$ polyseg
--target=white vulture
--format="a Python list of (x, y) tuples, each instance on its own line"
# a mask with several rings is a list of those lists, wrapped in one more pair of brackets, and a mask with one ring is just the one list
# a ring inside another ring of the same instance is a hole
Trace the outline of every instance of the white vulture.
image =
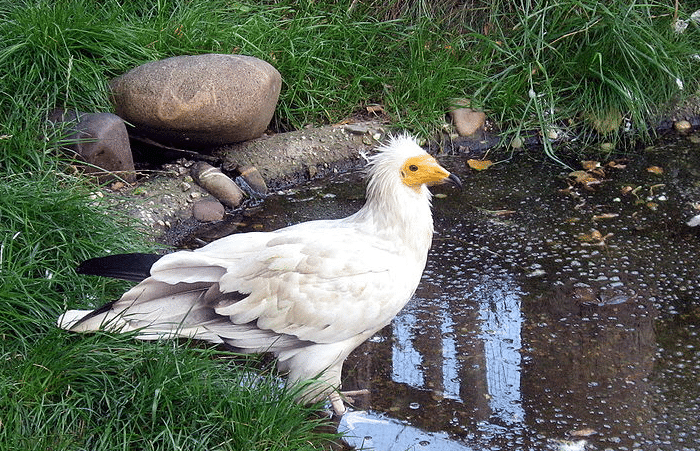
[(244, 353), (272, 352), (277, 358), (279, 370), (288, 373), (288, 383), (315, 380), (304, 387), (299, 401), (307, 402), (329, 396), (335, 412), (340, 415), (346, 410), (339, 393), (342, 365), (349, 353), (390, 322), (409, 300), (418, 286), (434, 233), (429, 186), (448, 182), (461, 188), (460, 180), (441, 166), (409, 136), (393, 138), (369, 159), (366, 203), (357, 213), (342, 219), (309, 221), (270, 232), (253, 232), (229, 235), (194, 251), (179, 251), (159, 257), (142, 254), (117, 255), (89, 260), (78, 268), (78, 272), (141, 281), (119, 299), (95, 310), (69, 310), (58, 318), (58, 326), (71, 331), (84, 332), (100, 329), (116, 332), (136, 331), (136, 338), (147, 340), (185, 337), (226, 344)]

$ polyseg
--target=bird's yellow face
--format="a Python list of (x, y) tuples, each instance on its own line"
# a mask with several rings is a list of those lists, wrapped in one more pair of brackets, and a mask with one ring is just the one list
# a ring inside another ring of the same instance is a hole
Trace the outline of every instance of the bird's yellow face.
[(418, 190), (422, 184), (429, 186), (445, 183), (451, 183), (461, 188), (461, 183), (458, 178), (445, 169), (430, 155), (422, 155), (408, 158), (401, 168), (401, 175), (403, 183), (412, 188)]

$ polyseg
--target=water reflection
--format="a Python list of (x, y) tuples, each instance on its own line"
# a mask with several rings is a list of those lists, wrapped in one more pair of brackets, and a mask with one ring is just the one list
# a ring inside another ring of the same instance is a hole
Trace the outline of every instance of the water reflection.
[(423, 372), (421, 368), (422, 362), (422, 355), (413, 347), (413, 341), (416, 335), (417, 317), (409, 311), (405, 309), (404, 313), (396, 317), (392, 323), (394, 342), (392, 348), (392, 380), (398, 383), (404, 383), (417, 388), (424, 388), (424, 379)]
[[(475, 385), (487, 387), (486, 397), (493, 417), (505, 424), (523, 422), (524, 413), (521, 403), (521, 331), (523, 320), (521, 312), (519, 289), (512, 278), (497, 279), (485, 279), (464, 298), (474, 301), (478, 305), (477, 320), (479, 354), (483, 356), (482, 363), (473, 364), (469, 375), (463, 374), (455, 327), (458, 323), (454, 317), (455, 311), (447, 298), (427, 299), (416, 297), (392, 322), (392, 381), (418, 389), (438, 392), (442, 398), (462, 402), (462, 383), (475, 384), (474, 377), (481, 379)], [(427, 336), (419, 332), (427, 320), (439, 333)], [(427, 386), (423, 366), (429, 360), (430, 369), (440, 368), (441, 371), (430, 371), (431, 384)], [(429, 315), (421, 315), (421, 306), (431, 304)], [(461, 349), (463, 355), (473, 355), (473, 349)]]
[(524, 421), (524, 411), (521, 405), (521, 332), (523, 320), (519, 290), (512, 280), (496, 280), (478, 285), (475, 295), (480, 299), (479, 315), (481, 336), (484, 343), (485, 373), (489, 397), (489, 404), (494, 415), (507, 425)]
[(454, 328), (455, 323), (449, 312), (445, 300), (441, 303), (442, 309), (439, 314), (440, 326), (440, 334), (442, 342), (442, 383), (443, 389), (442, 394), (444, 398), (461, 401), (460, 392), (459, 361), (457, 357), (457, 343)]
[(383, 451), (472, 451), (472, 449), (452, 439), (444, 432), (428, 433), (417, 428), (380, 414), (364, 412), (348, 412), (341, 420), (338, 430), (345, 434), (346, 440), (350, 445), (357, 449)]

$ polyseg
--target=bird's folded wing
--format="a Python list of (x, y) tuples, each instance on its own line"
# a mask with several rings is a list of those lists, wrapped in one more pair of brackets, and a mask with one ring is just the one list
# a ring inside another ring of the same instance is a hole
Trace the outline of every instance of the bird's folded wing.
[(321, 229), (317, 235), (303, 230), (274, 234), (257, 234), (235, 235), (194, 252), (180, 252), (163, 257), (152, 269), (153, 279), (170, 284), (207, 282), (218, 284), (218, 290), (210, 290), (203, 299), (218, 314), (229, 318), (232, 326), (256, 322), (258, 328), (317, 342), (334, 342), (378, 329), (387, 324), (410, 297), (418, 282), (423, 263), (411, 261), (395, 243), (364, 234), (352, 229)]

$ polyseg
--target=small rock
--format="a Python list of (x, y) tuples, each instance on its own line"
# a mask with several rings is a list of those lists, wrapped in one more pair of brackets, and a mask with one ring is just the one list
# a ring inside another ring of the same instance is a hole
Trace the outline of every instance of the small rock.
[(203, 147), (244, 141), (261, 136), (266, 129), (273, 115), (281, 88), (281, 75), (273, 66), (262, 60), (250, 56), (219, 54), (207, 54), (191, 56), (180, 56), (148, 63), (137, 67), (110, 82), (110, 87), (117, 114), (134, 125), (138, 131), (158, 141), (162, 141), (184, 147)]
[(610, 142), (604, 142), (600, 144), (600, 147), (601, 151), (606, 152), (612, 152), (615, 148), (615, 147), (614, 143)]
[(218, 200), (207, 198), (198, 201), (193, 204), (193, 215), (195, 219), (204, 222), (208, 222), (219, 221), (223, 219), (225, 214), (225, 208)]
[(559, 128), (555, 126), (547, 126), (545, 129), (545, 136), (551, 141), (555, 141), (559, 139), (563, 134), (562, 130)]
[(309, 179), (312, 179), (316, 177), (318, 173), (318, 169), (317, 168), (315, 165), (309, 165), (308, 168), (308, 175)]
[(512, 139), (511, 143), (511, 147), (515, 149), (519, 149), (523, 147), (523, 141), (521, 137), (520, 136), (516, 136)]
[(65, 146), (75, 152), (88, 164), (84, 166), (84, 171), (95, 175), (100, 183), (110, 182), (121, 179), (127, 182), (133, 182), (136, 177), (132, 154), (126, 127), (122, 119), (112, 113), (83, 113), (72, 111), (56, 110), (48, 119), (53, 122), (70, 122), (77, 121), (72, 127), (74, 132), (65, 138)]
[(265, 181), (259, 171), (255, 167), (251, 166), (242, 166), (239, 170), (240, 175), (245, 181), (251, 189), (258, 193), (263, 195), (268, 193), (268, 189)]
[(486, 116), (484, 112), (474, 110), (469, 107), (469, 101), (462, 99), (456, 102), (457, 107), (450, 110), (450, 115), (457, 131), (460, 136), (473, 136), (476, 132), (484, 130)]
[(599, 134), (606, 135), (611, 133), (619, 129), (623, 120), (622, 114), (617, 109), (609, 109), (609, 110), (602, 112), (589, 113), (585, 115), (587, 120)]
[(192, 175), (194, 179), (199, 185), (224, 204), (230, 207), (237, 207), (243, 200), (244, 194), (234, 181), (218, 169), (204, 162), (198, 162), (191, 167)]
[(368, 125), (366, 124), (348, 124), (344, 126), (345, 130), (350, 133), (361, 135), (368, 133), (370, 129)]
[(686, 134), (688, 133), (692, 130), (692, 126), (690, 122), (686, 120), (682, 120), (674, 122), (674, 127), (676, 131), (682, 134)]

